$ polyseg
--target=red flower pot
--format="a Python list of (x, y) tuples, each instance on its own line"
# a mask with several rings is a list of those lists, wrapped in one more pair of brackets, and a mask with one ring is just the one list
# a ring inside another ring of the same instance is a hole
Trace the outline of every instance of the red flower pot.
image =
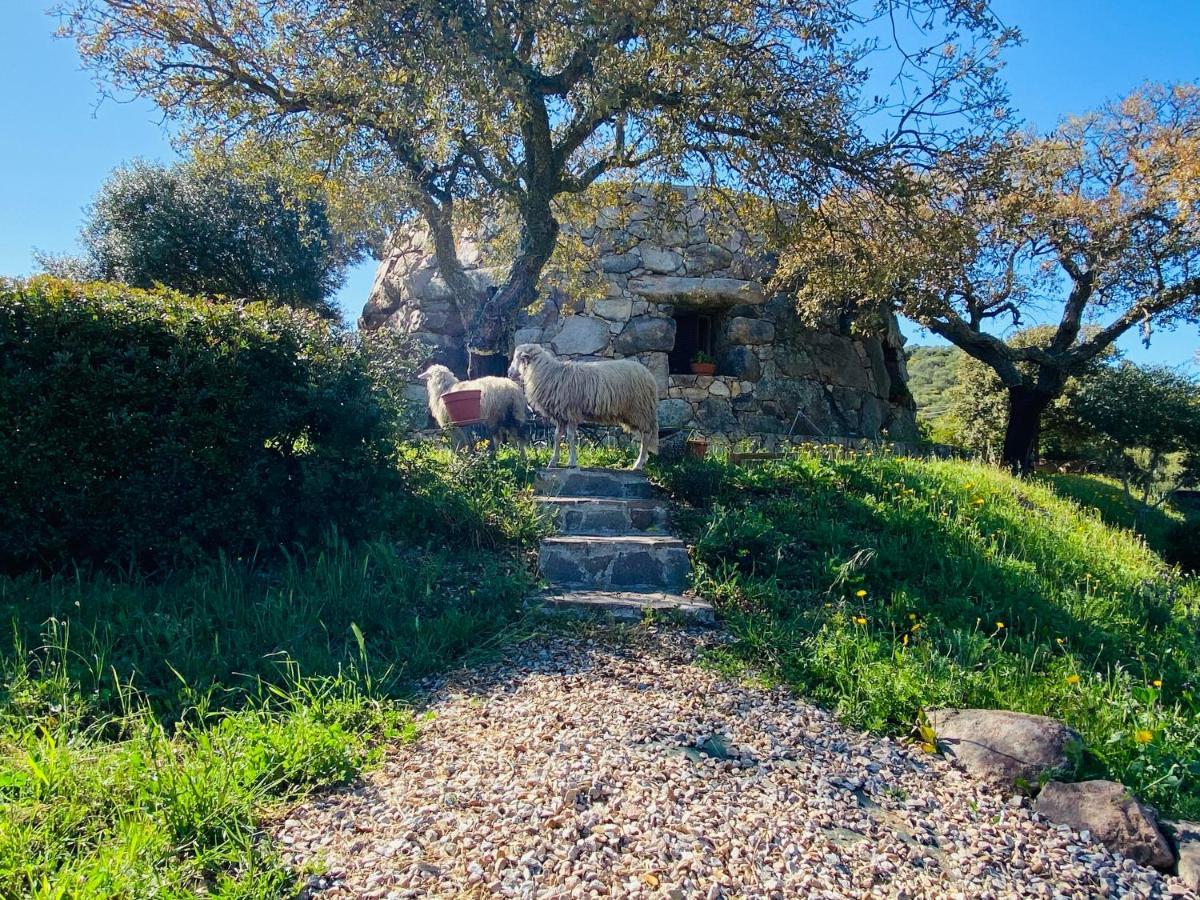
[(715, 374), (716, 368), (716, 363), (698, 363), (694, 362), (690, 364), (691, 372), (697, 375), (711, 376)]
[(708, 442), (700, 439), (689, 439), (686, 443), (686, 451), (689, 456), (695, 458), (703, 458), (707, 455)]
[(457, 425), (473, 424), (481, 420), (481, 390), (477, 389), (449, 390), (441, 398), (453, 422)]

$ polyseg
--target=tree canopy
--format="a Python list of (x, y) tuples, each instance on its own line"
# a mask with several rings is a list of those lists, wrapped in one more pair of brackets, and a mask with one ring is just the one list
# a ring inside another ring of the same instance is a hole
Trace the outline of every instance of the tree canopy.
[[(618, 172), (623, 178), (709, 180), (743, 192), (794, 201), (823, 194), (838, 177), (864, 178), (898, 154), (916, 163), (968, 133), (967, 122), (1004, 118), (1003, 93), (996, 79), (998, 48), (1015, 37), (981, 4), (946, 0), (821, 0), (797, 4), (788, 0), (614, 0), (610, 2), (482, 0), (70, 0), (60, 10), (83, 55), (116, 89), (149, 97), (189, 128), (189, 140), (245, 141), (318, 167), (332, 189), (347, 198), (383, 191), (422, 219), (433, 240), (440, 272), (458, 299), (474, 363), (504, 350), (515, 312), (535, 298), (537, 278), (556, 245), (558, 206)], [(487, 291), (465, 275), (455, 248), (455, 226), (480, 207), (511, 211), (521, 230), (509, 271), (496, 292)], [(873, 78), (868, 60), (885, 48), (896, 61), (895, 79)], [(889, 123), (881, 139), (869, 139), (862, 123), (870, 116)]]
[(278, 179), (192, 163), (166, 166), (137, 162), (114, 171), (90, 207), (81, 234), (83, 258), (40, 256), (41, 264), (53, 273), (73, 277), (118, 281), (144, 289), (160, 284), (193, 295), (263, 300), (335, 314), (328, 300), (341, 284), (347, 263), (360, 254), (358, 248), (343, 241), (332, 227), (321, 197), (299, 197)]
[[(1152, 329), (1200, 319), (1200, 191), (1196, 180), (1200, 141), (1200, 85), (1146, 86), (1095, 113), (1066, 120), (1051, 136), (1015, 135), (978, 154), (947, 153), (932, 170), (912, 174), (905, 203), (864, 191), (834, 191), (801, 224), (778, 280), (796, 287), (801, 309), (814, 316), (836, 310), (869, 310), (888, 304), (992, 368), (1011, 394), (1004, 457), (1014, 467), (1028, 467), (1036, 441), (1039, 416), (1070, 378), (1130, 329), (1141, 328), (1148, 339)], [(1057, 309), (1059, 322), (1037, 343), (1006, 342), (1001, 331)]]

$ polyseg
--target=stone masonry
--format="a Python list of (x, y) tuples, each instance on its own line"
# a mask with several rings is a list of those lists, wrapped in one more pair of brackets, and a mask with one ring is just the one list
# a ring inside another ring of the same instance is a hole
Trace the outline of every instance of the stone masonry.
[[(513, 343), (541, 343), (561, 356), (578, 359), (634, 357), (646, 364), (658, 379), (660, 428), (694, 431), (729, 441), (755, 435), (771, 446), (781, 435), (910, 439), (915, 435), (914, 405), (906, 387), (901, 335), (895, 321), (883, 337), (854, 337), (832, 324), (819, 330), (803, 327), (788, 295), (767, 295), (772, 259), (759, 242), (697, 202), (694, 189), (673, 189), (668, 195), (637, 187), (629, 189), (626, 204), (601, 209), (594, 223), (574, 230), (596, 259), (592, 273), (600, 287), (588, 300), (551, 289), (537, 308), (521, 314)], [(393, 236), (360, 322), (364, 328), (392, 327), (417, 336), (428, 348), (428, 362), (442, 362), (462, 375), (466, 362), (462, 323), (422, 232), (415, 230)], [(684, 329), (704, 328), (706, 348), (717, 360), (717, 373), (711, 376), (691, 374), (676, 345)], [(488, 267), (480, 245), (463, 240), (459, 249), (468, 273), (482, 285), (494, 284), (501, 273)], [(424, 396), (417, 384), (412, 396)]]

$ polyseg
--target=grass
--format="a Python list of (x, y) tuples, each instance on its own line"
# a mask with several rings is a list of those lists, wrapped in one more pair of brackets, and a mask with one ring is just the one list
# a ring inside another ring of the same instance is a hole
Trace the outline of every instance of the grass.
[(221, 559), (154, 581), (126, 573), (79, 573), (0, 579), (0, 620), (8, 624), (7, 650), (0, 653), (0, 896), (71, 897), (215, 896), (266, 897), (294, 894), (295, 878), (261, 834), (264, 818), (305, 792), (351, 779), (377, 756), (382, 740), (412, 738), (417, 725), (404, 701), (412, 679), (499, 644), (521, 618), (521, 600), (532, 583), (528, 562), (541, 528), (522, 489), (530, 465), (513, 457), (456, 459), (411, 447), (400, 456), (413, 494), (396, 500), (404, 534), (352, 547), (332, 536), (324, 547), (294, 553), (269, 569), (251, 560)]
[(695, 586), (716, 604), (736, 639), (723, 663), (760, 668), (832, 708), (851, 724), (882, 732), (912, 734), (923, 706), (970, 706), (1012, 709), (1061, 717), (1081, 732), (1088, 746), (1080, 774), (1119, 779), (1169, 815), (1200, 816), (1200, 704), (1193, 678), (1200, 667), (1200, 583), (1172, 571), (1138, 536), (1105, 524), (1100, 516), (1037, 482), (1022, 482), (982, 464), (801, 451), (783, 460), (748, 469), (715, 460), (660, 468), (656, 475), (681, 505), (680, 524), (695, 547)]
[(1106, 476), (1093, 474), (1050, 474), (1041, 476), (1056, 493), (1074, 500), (1084, 507), (1094, 511), (1105, 523), (1115, 528), (1138, 532), (1143, 535), (1148, 545), (1160, 555), (1166, 553), (1173, 530), (1186, 520), (1184, 514), (1169, 502), (1153, 508), (1127, 497), (1119, 481)]

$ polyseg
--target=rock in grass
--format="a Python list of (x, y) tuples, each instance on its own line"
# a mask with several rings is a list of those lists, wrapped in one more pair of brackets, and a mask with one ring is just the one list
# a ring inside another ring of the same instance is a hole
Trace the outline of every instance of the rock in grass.
[(1036, 789), (1045, 776), (1071, 775), (1082, 744), (1080, 736), (1062, 723), (1052, 718), (1003, 710), (942, 708), (927, 710), (925, 714), (937, 737), (938, 744), (952, 761), (971, 774), (1001, 784), (1005, 787), (1029, 790)]
[(1141, 803), (1120, 783), (1103, 780), (1095, 780), (1077, 783), (1051, 782), (1045, 785), (1036, 802), (1037, 813), (1053, 822), (1067, 825), (1078, 830), (1088, 830), (1109, 849), (1137, 862), (1165, 871), (1173, 867), (1176, 860), (1172, 849), (1158, 827), (1154, 811)]
[(1178, 854), (1178, 876), (1188, 889), (1200, 893), (1200, 823), (1188, 822), (1173, 822)]

